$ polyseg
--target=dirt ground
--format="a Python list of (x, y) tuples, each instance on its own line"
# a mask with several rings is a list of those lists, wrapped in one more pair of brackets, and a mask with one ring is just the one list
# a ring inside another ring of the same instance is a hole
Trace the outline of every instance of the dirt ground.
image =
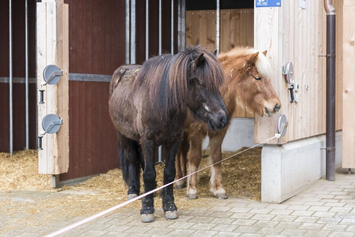
[[(45, 221), (51, 221), (59, 217), (69, 219), (78, 216), (89, 216), (126, 201), (127, 197), (127, 189), (123, 182), (120, 169), (113, 169), (106, 173), (94, 177), (82, 183), (77, 184), (56, 189), (51, 188), (50, 182), (51, 176), (38, 174), (38, 160), (37, 151), (33, 150), (17, 152), (12, 156), (6, 153), (0, 153), (0, 208), (5, 209), (8, 217), (15, 216), (18, 211), (25, 213), (40, 215), (45, 210), (53, 210), (43, 217)], [(260, 200), (261, 182), (260, 178), (261, 172), (261, 148), (254, 148), (222, 162), (223, 182), (224, 187), (229, 196), (250, 200)], [(209, 186), (210, 170), (206, 169), (199, 174), (200, 181), (198, 186), (199, 198), (195, 200), (188, 200), (186, 197), (186, 189), (174, 190), (176, 206), (184, 208), (197, 207), (204, 205), (208, 205), (208, 200), (215, 198), (209, 191)], [(7, 225), (7, 229), (16, 228), (16, 225), (31, 225), (31, 218), (29, 214), (28, 218), (23, 218), (16, 220), (11, 220), (12, 225)], [(162, 177), (164, 164), (159, 164), (156, 166), (158, 187), (162, 185)], [(138, 212), (142, 204), (138, 201), (123, 208), (135, 208)], [(160, 198), (155, 198), (155, 208), (161, 208), (161, 202)], [(208, 158), (203, 158), (201, 164), (200, 168), (205, 167), (208, 163)], [(222, 156), (225, 158), (237, 153), (235, 152), (225, 152)], [(36, 197), (31, 197), (32, 192)]]

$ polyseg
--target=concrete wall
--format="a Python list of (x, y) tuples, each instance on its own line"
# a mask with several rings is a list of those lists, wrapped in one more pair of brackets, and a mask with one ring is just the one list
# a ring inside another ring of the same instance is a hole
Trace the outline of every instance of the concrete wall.
[[(250, 147), (254, 145), (254, 118), (234, 118), (231, 120), (231, 124), (229, 128), (222, 144), (222, 151), (236, 151), (243, 147)], [(207, 149), (209, 141), (208, 137), (207, 136), (203, 143), (203, 149)]]
[[(262, 185), (261, 196), (262, 202), (280, 203), (290, 198), (306, 188), (311, 184), (325, 175), (326, 156), (325, 147), (325, 135), (321, 135), (319, 136), (313, 137), (287, 143), (283, 145), (264, 145), (262, 152)], [(336, 168), (341, 167), (342, 151), (342, 133), (337, 131), (336, 138)]]

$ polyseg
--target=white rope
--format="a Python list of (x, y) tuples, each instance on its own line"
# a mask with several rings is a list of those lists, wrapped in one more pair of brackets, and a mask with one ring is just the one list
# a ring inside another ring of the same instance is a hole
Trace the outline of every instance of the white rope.
[(189, 174), (181, 178), (175, 180), (169, 183), (155, 189), (136, 197), (129, 200), (106, 210), (89, 217), (82, 220), (66, 227), (61, 229), (46, 236), (47, 237), (53, 237), (66, 232), (91, 221), (107, 214), (111, 212), (129, 204), (133, 202), (149, 195), (177, 182), (195, 174), (202, 171), (207, 169), (213, 166), (229, 159), (256, 147), (269, 141), (275, 138), (279, 139), (282, 133), (276, 135), (262, 142), (248, 148), (242, 151), (236, 153), (230, 156), (212, 164), (205, 167)]

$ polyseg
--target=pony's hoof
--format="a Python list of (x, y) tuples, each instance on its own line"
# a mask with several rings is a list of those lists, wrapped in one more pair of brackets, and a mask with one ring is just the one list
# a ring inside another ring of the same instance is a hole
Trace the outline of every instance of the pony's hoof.
[(130, 200), (138, 196), (136, 195), (138, 194), (128, 194), (128, 200)]
[(177, 211), (166, 211), (165, 214), (166, 219), (170, 220), (177, 219), (178, 217)]
[(174, 188), (178, 189), (182, 189), (186, 187), (186, 183), (184, 183), (180, 184), (176, 183), (176, 187)]
[(154, 215), (152, 214), (141, 214), (141, 221), (144, 223), (149, 223), (154, 221)]
[(198, 197), (198, 195), (196, 194), (188, 194), (187, 197), (189, 199), (197, 199)]
[(216, 197), (219, 199), (228, 199), (228, 196), (224, 193), (218, 193), (220, 194), (216, 194)]

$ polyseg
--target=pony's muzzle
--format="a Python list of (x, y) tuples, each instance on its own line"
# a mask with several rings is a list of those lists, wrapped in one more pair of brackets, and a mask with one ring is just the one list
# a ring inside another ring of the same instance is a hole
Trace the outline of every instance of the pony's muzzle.
[(214, 131), (223, 129), (224, 128), (228, 125), (229, 121), (229, 117), (227, 112), (224, 110), (219, 110), (211, 116), (208, 122), (208, 125), (210, 129)]

